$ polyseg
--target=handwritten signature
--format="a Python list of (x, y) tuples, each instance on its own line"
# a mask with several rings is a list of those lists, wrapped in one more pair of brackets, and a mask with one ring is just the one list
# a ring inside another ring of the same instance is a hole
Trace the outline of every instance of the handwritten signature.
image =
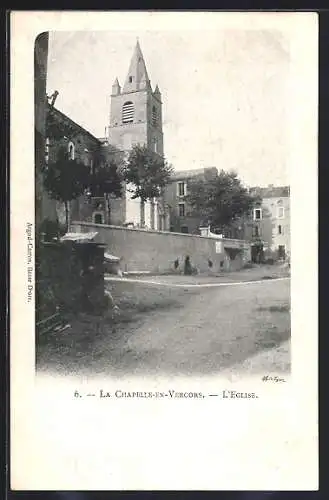
[(266, 375), (262, 377), (262, 381), (266, 382), (270, 381), (271, 382), (279, 383), (280, 382), (285, 382), (287, 381), (283, 378), (276, 376), (272, 376)]

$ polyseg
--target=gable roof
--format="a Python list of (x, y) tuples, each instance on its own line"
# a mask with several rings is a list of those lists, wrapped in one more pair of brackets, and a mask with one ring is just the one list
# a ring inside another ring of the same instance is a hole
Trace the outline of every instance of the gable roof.
[(206, 176), (210, 174), (214, 176), (218, 174), (218, 171), (216, 167), (205, 167), (203, 168), (193, 169), (174, 172), (171, 177), (171, 181), (185, 180), (200, 176)]
[(252, 187), (250, 189), (250, 193), (253, 194), (258, 195), (262, 198), (273, 198), (290, 197), (290, 186), (278, 186), (270, 185), (266, 187), (258, 187), (260, 186)]

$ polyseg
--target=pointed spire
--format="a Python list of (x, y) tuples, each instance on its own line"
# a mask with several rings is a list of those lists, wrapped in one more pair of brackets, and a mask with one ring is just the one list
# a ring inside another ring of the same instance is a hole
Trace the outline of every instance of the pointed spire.
[(112, 86), (112, 95), (116, 95), (120, 94), (121, 90), (120, 84), (119, 83), (118, 78), (116, 78)]
[(144, 59), (139, 43), (138, 38), (133, 55), (130, 64), (128, 73), (125, 82), (123, 89), (123, 92), (133, 92), (139, 90), (146, 89), (150, 89), (151, 87)]
[(161, 93), (159, 89), (158, 84), (156, 86), (153, 94), (155, 98), (161, 102)]

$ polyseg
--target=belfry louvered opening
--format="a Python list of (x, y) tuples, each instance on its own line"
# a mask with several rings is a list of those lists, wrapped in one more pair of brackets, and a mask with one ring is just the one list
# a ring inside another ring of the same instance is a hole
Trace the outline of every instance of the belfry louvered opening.
[(157, 114), (155, 106), (153, 106), (152, 109), (152, 125), (155, 126), (157, 125)]
[(134, 106), (132, 102), (131, 101), (127, 101), (129, 102), (124, 103), (122, 110), (122, 122), (125, 123), (129, 123), (133, 122), (134, 116)]

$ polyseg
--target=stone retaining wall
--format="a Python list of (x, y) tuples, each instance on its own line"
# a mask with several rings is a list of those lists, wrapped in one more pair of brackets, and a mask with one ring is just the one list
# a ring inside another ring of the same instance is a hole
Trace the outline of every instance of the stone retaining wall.
[(162, 232), (82, 222), (71, 222), (71, 232), (98, 232), (94, 241), (105, 244), (109, 253), (121, 258), (121, 267), (124, 272), (132, 272), (141, 271), (155, 273), (163, 273), (173, 271), (175, 262), (178, 258), (179, 264), (178, 272), (183, 270), (185, 257), (190, 256), (191, 263), (198, 268), (199, 272), (211, 271), (215, 273), (222, 271), (237, 270), (241, 268), (245, 262), (250, 261), (250, 245), (246, 242), (239, 240), (216, 239), (209, 237), (169, 232)]

